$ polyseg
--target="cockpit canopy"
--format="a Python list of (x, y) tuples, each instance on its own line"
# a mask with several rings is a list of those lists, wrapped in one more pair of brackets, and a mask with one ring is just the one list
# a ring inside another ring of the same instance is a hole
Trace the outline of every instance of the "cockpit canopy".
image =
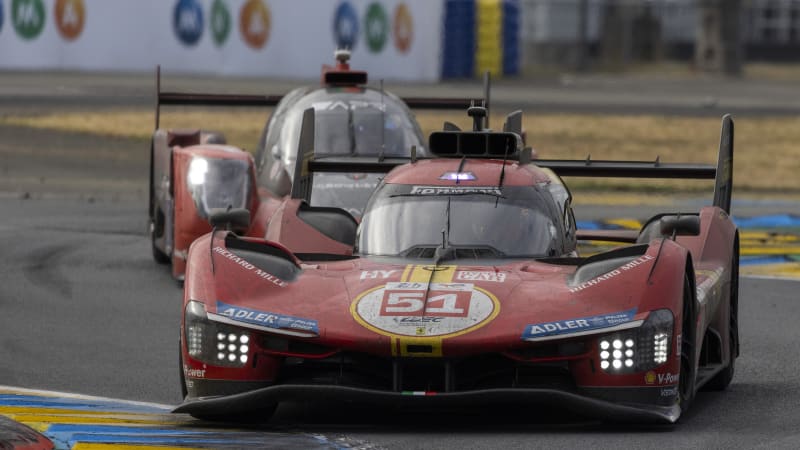
[(359, 87), (323, 88), (310, 91), (302, 88), (289, 93), (277, 108), (265, 130), (256, 159), (260, 170), (271, 160), (278, 161), (291, 177), (296, 158), (303, 113), (306, 109), (314, 107), (315, 112), (315, 157), (320, 158), (327, 156), (375, 156), (382, 154), (387, 157), (408, 156), (412, 146), (417, 146), (419, 156), (426, 156), (424, 138), (412, 114), (403, 102), (391, 93)]
[(421, 186), (383, 183), (373, 195), (365, 211), (360, 225), (356, 251), (363, 255), (432, 258), (437, 247), (453, 247), (455, 258), (480, 259), (525, 257), (529, 258), (559, 256), (574, 250), (574, 243), (567, 234), (560, 209), (547, 186)]

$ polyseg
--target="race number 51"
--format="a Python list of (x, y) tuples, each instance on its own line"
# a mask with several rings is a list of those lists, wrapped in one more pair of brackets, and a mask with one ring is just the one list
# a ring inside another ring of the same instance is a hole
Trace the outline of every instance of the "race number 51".
[(392, 290), (387, 288), (382, 299), (380, 315), (385, 316), (426, 316), (449, 317), (466, 317), (469, 312), (472, 294), (472, 290), (438, 290), (432, 289), (428, 291), (424, 290)]

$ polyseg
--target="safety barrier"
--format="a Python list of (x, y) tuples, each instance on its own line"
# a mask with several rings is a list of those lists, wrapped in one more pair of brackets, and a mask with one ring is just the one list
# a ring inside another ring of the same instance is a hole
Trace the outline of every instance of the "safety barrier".
[(472, 77), (488, 71), (496, 75), (515, 75), (519, 73), (520, 65), (520, 6), (518, 0), (444, 0), (444, 23), (442, 33), (442, 78)]

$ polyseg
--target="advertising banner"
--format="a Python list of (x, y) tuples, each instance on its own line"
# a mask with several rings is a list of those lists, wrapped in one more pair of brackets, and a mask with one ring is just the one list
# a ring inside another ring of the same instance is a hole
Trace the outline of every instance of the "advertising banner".
[(371, 79), (434, 81), (439, 78), (443, 2), (427, 0), (45, 0), (0, 0), (0, 70), (151, 71), (157, 63), (168, 73), (210, 74), (318, 79), (321, 63), (333, 64), (333, 52), (338, 46), (352, 49), (352, 67), (369, 71)]

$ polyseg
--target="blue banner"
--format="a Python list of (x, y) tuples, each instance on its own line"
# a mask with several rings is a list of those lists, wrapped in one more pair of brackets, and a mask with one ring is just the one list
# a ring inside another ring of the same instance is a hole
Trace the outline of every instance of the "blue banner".
[(217, 314), (236, 321), (257, 325), (270, 328), (301, 331), (319, 334), (318, 324), (316, 320), (301, 318), (230, 305), (217, 300)]
[(560, 321), (548, 322), (527, 325), (522, 335), (522, 340), (529, 340), (535, 338), (588, 331), (616, 326), (631, 321), (636, 313), (636, 307), (629, 310), (599, 315)]

